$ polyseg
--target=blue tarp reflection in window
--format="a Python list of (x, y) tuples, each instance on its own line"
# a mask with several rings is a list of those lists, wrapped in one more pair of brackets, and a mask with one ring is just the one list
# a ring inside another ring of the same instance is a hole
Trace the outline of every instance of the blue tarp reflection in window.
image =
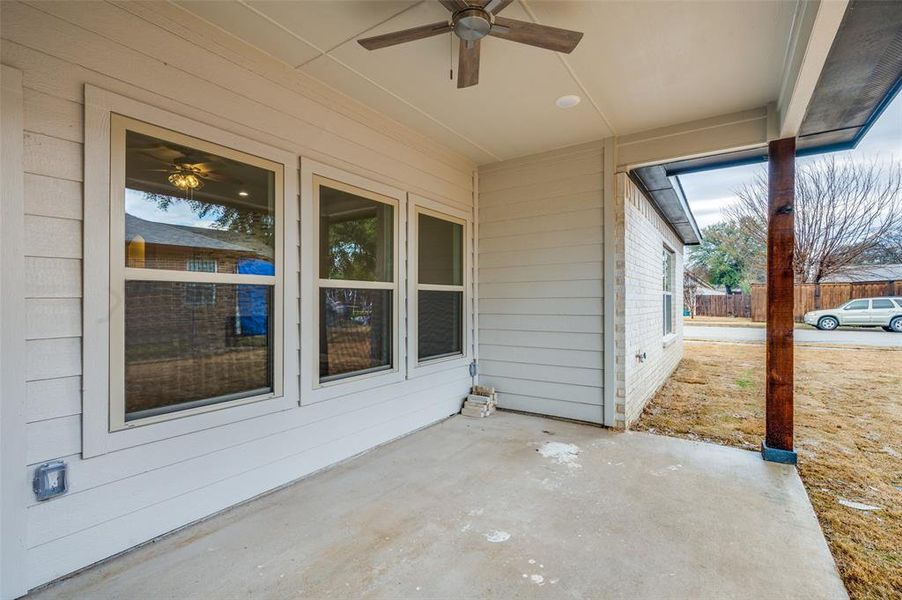
[[(247, 336), (264, 335), (268, 334), (269, 316), (269, 286), (251, 285), (238, 285), (238, 310), (240, 329), (240, 335)], [(237, 267), (239, 274), (265, 275), (270, 276), (274, 275), (274, 266), (271, 262), (260, 259), (239, 259)]]

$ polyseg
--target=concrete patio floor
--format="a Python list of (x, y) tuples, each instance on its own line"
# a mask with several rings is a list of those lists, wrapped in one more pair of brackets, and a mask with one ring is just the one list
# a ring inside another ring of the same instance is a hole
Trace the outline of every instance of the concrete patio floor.
[(793, 467), (762, 462), (757, 453), (641, 433), (619, 433), (585, 425), (508, 413), (498, 413), (480, 421), (457, 416), (126, 554), (38, 592), (38, 598), (283, 598), (287, 597), (456, 598), (474, 597), (673, 598), (775, 597), (844, 598), (846, 594), (798, 474)]

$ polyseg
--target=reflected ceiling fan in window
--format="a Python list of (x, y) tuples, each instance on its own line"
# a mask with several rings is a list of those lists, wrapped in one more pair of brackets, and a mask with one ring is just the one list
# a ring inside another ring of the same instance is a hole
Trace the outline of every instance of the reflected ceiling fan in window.
[(452, 32), (460, 39), (459, 61), (457, 87), (463, 88), (478, 84), (480, 53), (480, 40), (487, 35), (515, 42), (564, 53), (571, 53), (582, 38), (583, 33), (497, 16), (499, 12), (509, 5), (513, 0), (439, 0), (442, 5), (452, 13), (449, 21), (443, 21), (395, 32), (358, 40), (361, 45), (369, 51)]

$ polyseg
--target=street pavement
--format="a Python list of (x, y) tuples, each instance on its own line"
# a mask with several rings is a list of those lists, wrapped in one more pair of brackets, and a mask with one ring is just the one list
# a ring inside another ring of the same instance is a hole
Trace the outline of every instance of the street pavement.
[[(833, 345), (873, 346), (902, 348), (902, 334), (886, 332), (881, 329), (860, 328), (829, 331), (823, 331), (815, 329), (795, 329), (794, 337), (795, 343)], [(727, 327), (687, 325), (684, 329), (684, 339), (691, 340), (749, 342), (763, 342), (765, 338), (765, 329), (753, 327)]]

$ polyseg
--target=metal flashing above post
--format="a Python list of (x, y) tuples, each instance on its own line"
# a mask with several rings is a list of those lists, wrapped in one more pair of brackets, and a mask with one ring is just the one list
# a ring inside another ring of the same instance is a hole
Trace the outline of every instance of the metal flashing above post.
[(766, 365), (766, 437), (762, 447), (762, 458), (779, 462), (794, 461), (793, 442), (793, 403), (794, 369), (793, 357), (794, 311), (794, 280), (793, 259), (795, 235), (794, 229), (795, 156), (796, 140), (792, 137), (769, 142), (768, 196)]

